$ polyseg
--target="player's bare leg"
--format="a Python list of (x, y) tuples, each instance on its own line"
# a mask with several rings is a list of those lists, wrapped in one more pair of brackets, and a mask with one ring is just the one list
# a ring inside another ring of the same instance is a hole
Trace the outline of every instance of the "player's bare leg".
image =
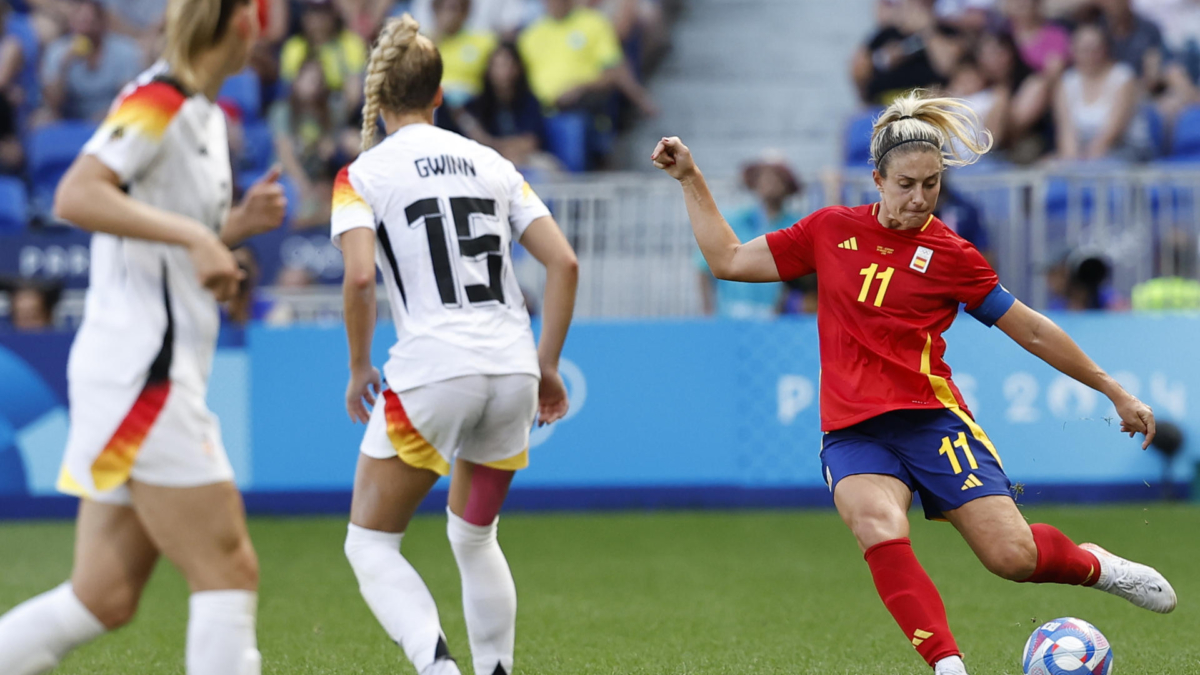
[(20, 605), (0, 619), (0, 671), (9, 675), (32, 675), (51, 671), (68, 651), (128, 623), (135, 614), (141, 594), (159, 555), (131, 507), (82, 500), (77, 518), (74, 568), (70, 582)]
[(945, 514), (960, 532), (986, 567), (997, 575), (1010, 580), (1032, 583), (1054, 583), (1095, 587), (1123, 598), (1138, 606), (1161, 613), (1173, 611), (1177, 597), (1167, 580), (1154, 569), (1118, 557), (1093, 544), (1076, 545), (1065, 535), (1051, 526), (1043, 524), (1028, 525), (1013, 500), (1002, 496), (989, 496), (978, 499)]
[(258, 675), (261, 670), (261, 658), (257, 648), (256, 628), (258, 563), (246, 526), (244, 508), (240, 494), (231, 481), (190, 488), (168, 488), (130, 481), (129, 486), (138, 516), (158, 550), (178, 568), (188, 583), (191, 591), (187, 645), (187, 672), (191, 675)]
[(910, 532), (907, 512), (912, 502), (912, 491), (900, 480), (891, 476), (875, 474), (860, 474), (846, 477), (837, 484), (834, 494), (834, 500), (839, 514), (855, 536), (863, 553), (879, 543), (908, 537)]
[(1022, 581), (1034, 576), (1038, 561), (1038, 551), (1032, 531), (1012, 499), (1006, 496), (994, 495), (975, 499), (959, 508), (944, 512), (945, 516), (959, 531), (984, 566), (994, 574), (1008, 580)]
[(363, 597), (387, 633), (404, 651), (421, 675), (458, 675), (459, 671), (447, 648), (434, 600), (420, 576), (400, 553), (402, 538), (417, 508), (440, 477), (435, 472), (410, 466), (398, 458), (378, 459), (360, 453), (356, 474), (350, 522), (345, 547), (345, 553), (356, 575)]
[(515, 473), (474, 464), (460, 459), (456, 463), (452, 478), (448, 508), (448, 535), (461, 575), (464, 612), (476, 675), (506, 675), (512, 672), (515, 641), (516, 590), (507, 561), (497, 540), (498, 516)]
[(917, 651), (939, 675), (966, 675), (966, 670), (951, 632), (940, 595), (912, 552), (907, 514), (912, 498), (910, 488), (894, 476), (874, 474), (849, 475), (837, 483), (833, 498), (839, 513), (854, 534), (869, 566), (880, 597)]

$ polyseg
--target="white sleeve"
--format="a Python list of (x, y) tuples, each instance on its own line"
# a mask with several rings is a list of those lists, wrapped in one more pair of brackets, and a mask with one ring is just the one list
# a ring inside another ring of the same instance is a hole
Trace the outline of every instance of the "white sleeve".
[(161, 82), (152, 82), (135, 89), (116, 101), (105, 120), (83, 149), (83, 153), (94, 156), (118, 176), (122, 184), (130, 183), (149, 167), (161, 150), (164, 136), (173, 120), (186, 101), (186, 97), (171, 85)]
[(344, 168), (338, 173), (333, 186), (331, 218), (331, 238), (334, 246), (340, 248), (340, 236), (350, 230), (360, 228), (375, 230), (376, 224), (375, 214), (360, 192), (361, 186), (356, 187), (350, 170), (352, 165)]
[(508, 184), (509, 219), (513, 234), (514, 241), (519, 241), (526, 229), (537, 219), (551, 215), (549, 210), (520, 173), (511, 163), (506, 161), (505, 164), (509, 172)]

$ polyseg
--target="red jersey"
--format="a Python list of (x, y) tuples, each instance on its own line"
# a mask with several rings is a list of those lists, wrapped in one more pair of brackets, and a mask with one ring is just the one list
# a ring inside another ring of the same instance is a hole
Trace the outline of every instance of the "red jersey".
[(946, 344), (942, 336), (958, 315), (960, 303), (976, 310), (1000, 283), (996, 274), (977, 249), (932, 215), (921, 229), (904, 231), (887, 229), (877, 221), (878, 204), (850, 208), (837, 206), (821, 209), (791, 227), (765, 235), (782, 280), (818, 273), (818, 326), (822, 372), (820, 407), (823, 431), (842, 429), (886, 412), (899, 409), (946, 408), (969, 412), (944, 360)]

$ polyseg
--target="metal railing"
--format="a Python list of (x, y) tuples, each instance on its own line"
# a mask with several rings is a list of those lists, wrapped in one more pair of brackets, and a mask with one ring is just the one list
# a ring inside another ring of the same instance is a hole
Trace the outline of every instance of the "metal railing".
[[(1196, 270), (1176, 270), (1173, 253), (1183, 241), (1195, 261), (1200, 230), (1200, 167), (1161, 165), (1103, 165), (1090, 168), (1077, 166), (1024, 171), (993, 171), (984, 167), (952, 173), (951, 185), (976, 205), (990, 237), (997, 270), (1007, 287), (1034, 307), (1045, 308), (1051, 297), (1046, 272), (1073, 251), (1087, 249), (1106, 258), (1112, 266), (1111, 290), (1127, 298), (1134, 285), (1164, 273), (1192, 273)], [(846, 204), (861, 204), (879, 198), (869, 172), (847, 174), (835, 194)]]
[[(1044, 308), (1051, 297), (1045, 271), (1069, 252), (1086, 246), (1104, 254), (1113, 266), (1112, 290), (1127, 297), (1134, 285), (1170, 269), (1172, 246), (1182, 239), (1191, 243), (1193, 260), (1200, 235), (1200, 167), (1122, 166), (1016, 171), (958, 170), (949, 178), (955, 190), (975, 204), (990, 235), (992, 256), (1005, 285), (1036, 308)], [(658, 174), (604, 174), (539, 185), (536, 190), (553, 212), (579, 257), (581, 274), (576, 315), (582, 318), (673, 317), (696, 315), (701, 311), (695, 254), (696, 248), (678, 183)], [(833, 202), (854, 205), (875, 201), (879, 196), (868, 171), (850, 171), (816, 180), (794, 207), (803, 215)], [(341, 295), (337, 288), (323, 287), (298, 291), (266, 288), (267, 296), (290, 306), (295, 321), (338, 321), (341, 315)], [(544, 276), (540, 265), (518, 247), (513, 260), (519, 280), (533, 299), (541, 298)], [(715, 180), (710, 185), (722, 210), (751, 202), (732, 180)], [(70, 325), (83, 304), (71, 293), (58, 318)]]

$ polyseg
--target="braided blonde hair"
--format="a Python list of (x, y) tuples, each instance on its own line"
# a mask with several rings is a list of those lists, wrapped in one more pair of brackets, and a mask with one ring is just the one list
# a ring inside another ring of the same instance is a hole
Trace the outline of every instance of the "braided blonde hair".
[[(993, 144), (992, 134), (983, 128), (977, 116), (967, 103), (959, 99), (929, 97), (925, 91), (914, 90), (907, 95), (897, 98), (875, 121), (871, 145), (871, 159), (882, 176), (886, 176), (887, 160), (909, 152), (928, 150), (931, 146), (941, 155), (944, 166), (961, 166), (972, 164), (991, 149)], [(971, 153), (964, 156), (960, 149), (964, 148)]]
[(440, 85), (443, 69), (441, 57), (435, 45), (427, 38), (419, 34), (419, 23), (408, 13), (399, 17), (388, 20), (371, 52), (364, 84), (364, 99), (362, 129), (362, 150), (366, 151), (377, 143), (377, 126), (379, 117), (385, 110), (396, 113), (425, 109), (431, 105)]

